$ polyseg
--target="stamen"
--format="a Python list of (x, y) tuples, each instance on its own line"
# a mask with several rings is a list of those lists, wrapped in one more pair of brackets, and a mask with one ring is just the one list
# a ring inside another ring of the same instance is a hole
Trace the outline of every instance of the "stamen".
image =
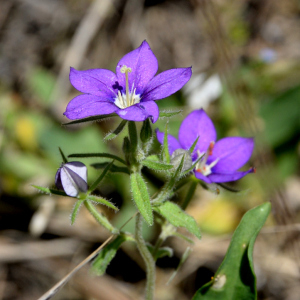
[(208, 155), (211, 156), (212, 154), (212, 153), (215, 143), (214, 141), (211, 141), (209, 147), (208, 151)]

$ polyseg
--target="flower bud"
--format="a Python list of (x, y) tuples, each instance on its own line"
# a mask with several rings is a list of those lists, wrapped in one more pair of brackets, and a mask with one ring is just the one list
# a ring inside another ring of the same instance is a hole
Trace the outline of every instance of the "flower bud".
[(171, 163), (176, 169), (179, 166), (183, 156), (184, 156), (184, 159), (182, 171), (183, 172), (187, 170), (192, 167), (192, 159), (190, 154), (189, 151), (179, 148), (174, 151), (171, 156)]
[(87, 183), (87, 169), (84, 164), (80, 162), (75, 161), (73, 162), (63, 163), (56, 173), (55, 179), (55, 183), (57, 188), (65, 191), (68, 196), (75, 197), (81, 192), (86, 192), (88, 188)]

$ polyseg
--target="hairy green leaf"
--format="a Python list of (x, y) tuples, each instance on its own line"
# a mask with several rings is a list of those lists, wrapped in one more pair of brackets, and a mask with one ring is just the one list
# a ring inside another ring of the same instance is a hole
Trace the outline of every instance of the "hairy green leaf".
[(120, 234), (110, 243), (101, 251), (94, 261), (92, 265), (92, 272), (96, 275), (100, 276), (104, 274), (109, 264), (115, 256), (122, 243), (129, 240), (134, 242), (133, 238), (129, 236), (124, 234)]
[(85, 206), (98, 223), (114, 234), (118, 233), (119, 232), (118, 229), (114, 228), (112, 225), (104, 215), (99, 212), (91, 202), (90, 200), (85, 200), (84, 203)]
[(167, 117), (171, 117), (182, 113), (182, 110), (178, 110), (180, 111), (168, 111), (170, 112), (166, 111), (161, 111), (159, 112), (159, 116), (160, 118)]
[(91, 201), (99, 203), (107, 206), (108, 207), (113, 209), (114, 210), (119, 211), (119, 209), (113, 204), (109, 201), (104, 198), (92, 195), (88, 195), (86, 198), (87, 200), (91, 200)]
[(105, 136), (104, 140), (111, 140), (118, 136), (123, 130), (127, 122), (127, 120), (122, 120), (122, 121), (119, 125), (113, 132), (109, 133)]
[(84, 200), (80, 200), (76, 201), (71, 214), (71, 224), (73, 225), (74, 223), (80, 208), (82, 203), (83, 203)]
[(113, 161), (107, 165), (103, 171), (98, 177), (95, 181), (91, 186), (88, 191), (88, 193), (89, 193), (96, 189), (97, 187), (103, 179), (107, 173), (110, 169), (113, 164), (114, 161)]
[(146, 184), (140, 173), (135, 172), (130, 175), (131, 191), (132, 191), (133, 199), (138, 209), (145, 220), (150, 226), (153, 224), (153, 214), (150, 202), (150, 199)]
[(169, 222), (173, 225), (177, 227), (183, 227), (200, 239), (201, 237), (200, 229), (199, 229), (198, 225), (193, 217), (189, 215), (184, 211), (177, 205), (176, 204), (169, 201), (165, 201), (162, 205), (155, 207), (154, 208), (155, 211), (161, 215)]
[(68, 161), (61, 148), (59, 146), (59, 150), (62, 157), (63, 162), (65, 163), (69, 162)]
[(108, 153), (76, 153), (74, 154), (68, 155), (68, 157), (84, 158), (97, 157), (106, 158), (110, 158), (118, 161), (126, 165), (126, 162), (121, 158), (115, 155)]
[(112, 117), (117, 116), (118, 116), (117, 114), (113, 113), (112, 114), (102, 115), (94, 116), (81, 119), (77, 120), (62, 124), (63, 125), (70, 125), (82, 123), (87, 122), (93, 121), (97, 121)]
[(167, 162), (165, 163), (170, 163), (169, 144), (168, 146), (168, 123), (166, 123), (164, 134), (163, 146), (162, 153), (162, 161)]
[(154, 170), (161, 171), (169, 170), (173, 168), (173, 165), (169, 164), (168, 164), (154, 160), (152, 160), (148, 158), (147, 158), (141, 162), (143, 165), (149, 168)]
[[(130, 174), (130, 173), (127, 167), (121, 167), (113, 164), (110, 168), (110, 170), (109, 171), (113, 173), (117, 173), (115, 172)], [(111, 164), (108, 162), (104, 162), (102, 163), (97, 163), (91, 164), (92, 167), (96, 169), (104, 169), (107, 165)]]
[(225, 257), (221, 265), (215, 275), (212, 281), (206, 284), (197, 291), (192, 300), (199, 300), (203, 299), (208, 300), (217, 300), (221, 299), (228, 300), (236, 299), (243, 300), (253, 300), (257, 299), (256, 283), (256, 279), (253, 267), (253, 249), (255, 240), (258, 234), (265, 222), (269, 214), (271, 207), (270, 203), (265, 203), (252, 209), (245, 214), (234, 233)]
[(47, 188), (35, 185), (32, 185), (33, 187), (37, 189), (41, 192), (47, 194), (54, 194), (64, 196), (69, 196), (65, 194), (65, 192), (58, 190), (50, 188)]

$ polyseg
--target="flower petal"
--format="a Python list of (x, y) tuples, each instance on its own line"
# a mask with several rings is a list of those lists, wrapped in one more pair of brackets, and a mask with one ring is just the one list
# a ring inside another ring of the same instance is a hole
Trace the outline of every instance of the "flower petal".
[(124, 109), (119, 109), (119, 110), (115, 112), (122, 118), (126, 120), (135, 121), (145, 121), (149, 116), (153, 124), (154, 123), (156, 122), (159, 116), (159, 110), (157, 104), (153, 101), (149, 101), (147, 102), (142, 102), (126, 108)]
[(136, 94), (141, 94), (148, 82), (153, 78), (156, 73), (158, 69), (158, 62), (149, 45), (146, 41), (142, 41), (144, 42), (136, 49), (130, 52), (123, 57), (118, 63), (116, 69), (116, 73), (118, 77), (121, 86), (126, 87), (125, 74), (120, 72), (120, 70), (124, 65), (131, 68), (132, 72), (128, 74), (129, 88), (131, 92), (132, 87), (136, 88)]
[(243, 177), (249, 173), (253, 173), (254, 171), (254, 169), (252, 168), (247, 171), (241, 172), (238, 171), (227, 174), (225, 173), (213, 173), (209, 175), (208, 176), (208, 177), (211, 182), (220, 183), (224, 182), (235, 181)]
[(208, 159), (207, 164), (218, 159), (219, 159), (218, 163), (212, 168), (212, 173), (227, 173), (235, 171), (242, 167), (250, 158), (253, 151), (254, 145), (254, 141), (252, 138), (234, 137), (228, 137), (217, 141), (213, 149), (212, 154)]
[[(182, 148), (177, 139), (173, 136), (169, 134), (168, 135), (168, 143), (170, 156), (176, 150)], [(160, 132), (157, 128), (156, 131), (157, 138), (160, 144), (163, 144), (164, 138), (164, 132)]]
[(214, 181), (211, 181), (208, 177), (204, 176), (201, 172), (194, 171), (195, 177), (207, 183), (211, 183)]
[(216, 133), (215, 128), (211, 120), (207, 115), (203, 109), (199, 109), (201, 110), (196, 110), (190, 113), (183, 121), (180, 127), (179, 132), (179, 140), (184, 149), (189, 149), (199, 135), (199, 139), (196, 146), (194, 151), (198, 150), (202, 153), (207, 151), (211, 141), (216, 141)]
[(181, 89), (188, 81), (192, 74), (191, 67), (189, 68), (183, 68), (171, 69), (163, 72), (156, 76), (150, 81), (145, 90), (142, 96), (144, 101), (159, 100), (167, 97)]
[(85, 95), (80, 95), (72, 99), (67, 106), (66, 110), (64, 113), (65, 116), (71, 120), (80, 119), (92, 116), (109, 114), (117, 111), (118, 107), (113, 103), (101, 100), (101, 98), (97, 96), (83, 94)]
[(93, 69), (82, 71), (77, 70), (73, 68), (70, 68), (70, 74), (69, 76), (71, 84), (79, 91), (83, 93), (91, 94), (99, 96), (106, 98), (112, 98), (112, 99), (116, 97), (118, 91), (121, 87), (119, 86), (117, 77), (112, 71), (104, 69)]

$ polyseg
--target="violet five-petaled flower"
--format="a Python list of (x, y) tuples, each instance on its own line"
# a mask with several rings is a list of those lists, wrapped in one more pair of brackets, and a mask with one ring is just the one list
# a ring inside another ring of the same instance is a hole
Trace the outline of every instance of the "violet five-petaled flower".
[[(202, 157), (195, 167), (194, 173), (197, 178), (207, 183), (220, 183), (238, 180), (249, 173), (254, 172), (254, 168), (244, 171), (237, 171), (250, 159), (254, 146), (254, 142), (253, 138), (234, 137), (226, 137), (216, 142), (216, 130), (211, 120), (203, 109), (192, 111), (184, 120), (180, 127), (178, 136), (179, 142), (173, 135), (168, 135), (168, 143), (170, 156), (177, 149), (183, 149), (188, 150), (199, 136), (195, 149), (192, 154), (192, 161), (194, 162), (200, 157)], [(156, 134), (159, 142), (163, 145), (164, 133), (157, 130)]]
[(180, 89), (185, 85), (190, 78), (192, 73), (191, 68), (179, 68), (167, 70), (155, 76), (158, 69), (158, 63), (156, 58), (147, 42), (145, 40), (138, 48), (125, 55), (118, 63), (116, 69), (116, 74), (110, 70), (102, 69), (93, 69), (82, 71), (78, 71), (71, 67), (70, 74), (70, 82), (76, 89), (84, 94), (78, 96), (72, 99), (69, 103), (64, 114), (68, 118), (74, 120), (94, 116), (115, 113), (119, 115), (122, 119), (133, 121), (143, 121), (150, 117), (152, 122), (156, 122), (159, 116), (159, 110), (155, 100), (166, 98)]

